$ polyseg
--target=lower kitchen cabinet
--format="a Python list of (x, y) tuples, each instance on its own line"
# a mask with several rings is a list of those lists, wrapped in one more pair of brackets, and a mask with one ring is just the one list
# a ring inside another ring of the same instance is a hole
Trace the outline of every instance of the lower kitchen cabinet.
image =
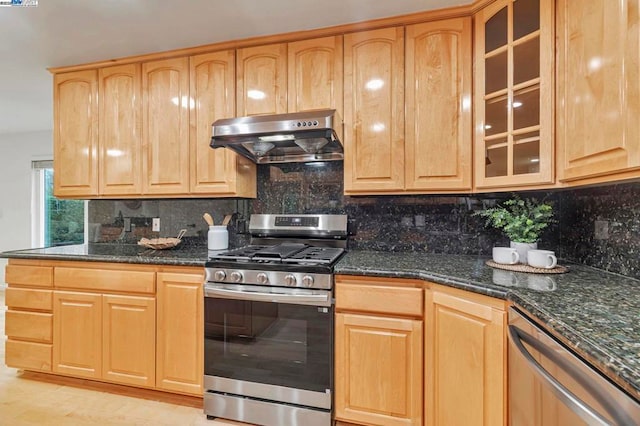
[(5, 344), (5, 363), (11, 367), (51, 373), (52, 365), (52, 286), (53, 268), (37, 265), (30, 267), (14, 264), (6, 266), (5, 280), (8, 286), (5, 292), (5, 300), (7, 308), (5, 316), (5, 333), (7, 337)]
[(6, 364), (11, 367), (58, 374), (190, 395), (203, 396), (204, 340), (203, 293), (204, 271), (202, 267), (143, 265), (74, 261), (50, 261), (11, 259), (6, 268), (5, 279), (9, 285), (6, 291), (7, 314), (6, 319)]
[(153, 297), (101, 294), (67, 291), (54, 291), (53, 300), (54, 331), (53, 336), (53, 372), (87, 378), (101, 379), (116, 383), (150, 387), (155, 386), (155, 301)]
[(498, 425), (506, 424), (506, 315), (504, 301), (459, 290), (434, 285), (425, 294), (425, 407), (426, 424), (443, 426)]
[(54, 291), (53, 298), (53, 372), (79, 377), (99, 379), (102, 377), (102, 365), (101, 361), (102, 349), (102, 310), (101, 295), (90, 293)]
[(204, 337), (203, 328), (204, 324), (203, 313), (203, 283), (204, 279), (202, 273), (159, 273), (157, 275), (157, 299), (158, 307), (157, 312), (156, 387), (163, 390), (192, 394), (201, 396), (203, 392), (203, 345)]
[(340, 277), (336, 281), (335, 368), (335, 418), (342, 422), (371, 425), (422, 425), (422, 377), (423, 353), (422, 288), (406, 288), (393, 285), (393, 281), (411, 285), (416, 282), (405, 280), (389, 280), (360, 277)]
[(421, 425), (422, 345), (422, 321), (408, 319), (337, 313), (336, 321), (336, 417), (346, 420), (378, 425)]
[(102, 355), (103, 379), (117, 383), (151, 387), (155, 386), (156, 303), (155, 298), (123, 295), (102, 295), (102, 319), (103, 323), (102, 334), (103, 343), (102, 348)]
[(335, 355), (335, 416), (339, 426), (364, 425), (427, 425), (432, 426), (507, 425), (506, 392), (507, 388), (506, 349), (506, 301), (421, 280), (338, 275), (335, 286), (336, 308)]

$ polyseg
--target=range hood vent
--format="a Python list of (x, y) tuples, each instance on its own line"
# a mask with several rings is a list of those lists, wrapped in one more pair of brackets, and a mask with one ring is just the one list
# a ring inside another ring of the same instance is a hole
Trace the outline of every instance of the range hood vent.
[(258, 164), (275, 163), (328, 161), (343, 160), (343, 147), (341, 141), (343, 124), (341, 119), (334, 109), (327, 109), (285, 114), (253, 116), (218, 120), (213, 123), (211, 148), (228, 148)]

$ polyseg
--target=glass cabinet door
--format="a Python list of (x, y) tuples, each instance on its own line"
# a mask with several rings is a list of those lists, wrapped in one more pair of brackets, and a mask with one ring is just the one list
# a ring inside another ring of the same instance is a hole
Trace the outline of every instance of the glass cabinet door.
[(475, 112), (476, 134), (476, 188), (486, 188), (528, 186), (553, 183), (553, 46), (553, 2), (546, 0), (499, 0), (476, 14), (476, 103)]

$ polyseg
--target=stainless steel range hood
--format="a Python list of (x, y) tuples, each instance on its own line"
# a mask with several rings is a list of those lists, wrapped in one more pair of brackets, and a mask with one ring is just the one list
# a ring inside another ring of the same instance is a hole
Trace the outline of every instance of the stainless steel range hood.
[(229, 148), (258, 164), (273, 163), (331, 161), (343, 159), (343, 147), (341, 141), (343, 124), (341, 119), (334, 109), (327, 109), (285, 114), (252, 116), (218, 120), (213, 123), (211, 148)]

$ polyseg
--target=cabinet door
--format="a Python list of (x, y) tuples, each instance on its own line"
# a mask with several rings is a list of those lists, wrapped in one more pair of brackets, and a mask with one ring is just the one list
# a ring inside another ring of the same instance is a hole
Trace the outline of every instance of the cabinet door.
[(96, 69), (58, 74), (54, 76), (54, 195), (61, 198), (84, 197), (88, 198), (98, 196), (98, 104), (97, 73)]
[(553, 102), (554, 4), (553, 0), (498, 0), (478, 12), (475, 18), (475, 139), (475, 184), (478, 189), (516, 187), (525, 188), (554, 182)]
[(288, 112), (294, 112), (318, 109), (336, 109), (340, 117), (343, 118), (343, 36), (335, 36), (289, 43), (288, 48)]
[(99, 118), (100, 127), (99, 140), (99, 147), (100, 195), (126, 195), (141, 194), (142, 188), (142, 143), (140, 131), (141, 121), (141, 81), (139, 64), (129, 64), (99, 69), (99, 95), (100, 99)]
[(189, 193), (189, 109), (192, 104), (189, 94), (189, 69), (188, 58), (171, 59), (142, 63), (143, 111), (143, 190), (145, 194), (185, 195)]
[(335, 352), (335, 391), (336, 419), (346, 421), (376, 425), (422, 425), (422, 321), (415, 320), (337, 313), (336, 317)]
[(202, 288), (204, 279), (202, 274), (172, 273), (157, 273), (158, 288), (157, 297), (158, 306), (157, 317), (157, 374), (156, 388), (192, 394), (201, 396), (203, 391), (202, 384), (204, 371), (203, 350), (204, 333), (203, 328), (203, 292)]
[(53, 372), (72, 376), (98, 379), (102, 377), (102, 296), (98, 294), (72, 292), (54, 291), (53, 300)]
[(190, 115), (191, 173), (191, 193), (251, 197), (256, 197), (255, 164), (227, 149), (212, 149), (210, 145), (211, 141), (212, 123), (218, 119), (235, 117), (235, 51), (224, 51), (190, 57), (190, 94), (193, 100), (193, 108)]
[[(640, 167), (640, 73), (639, 60), (640, 55), (639, 38), (640, 5), (638, 0), (573, 2), (562, 0), (557, 3), (558, 43), (558, 144), (559, 178), (563, 181), (572, 181), (624, 172)], [(627, 177), (638, 177), (637, 173)]]
[(344, 120), (345, 124), (344, 149), (344, 189), (346, 194), (399, 192), (404, 190), (404, 158), (405, 154), (404, 129), (404, 28), (388, 28), (378, 30), (353, 33), (344, 36), (345, 90)]
[(237, 49), (237, 116), (243, 116), (265, 114), (277, 114), (287, 112), (287, 45), (283, 43), (239, 49)]
[(471, 83), (472, 69), (471, 32), (471, 18), (459, 18), (407, 26), (406, 31), (406, 131), (406, 189), (424, 192), (466, 190), (471, 190), (471, 151), (472, 147), (471, 124)]
[[(478, 301), (435, 291), (426, 291), (425, 302), (426, 315), (425, 352), (425, 411), (426, 423), (432, 425), (501, 425), (506, 423), (506, 413), (505, 398), (506, 393), (505, 320), (505, 312)], [(464, 405), (464, 410), (460, 405), (462, 401)]]
[(103, 378), (112, 382), (141, 386), (151, 387), (155, 386), (155, 335), (156, 331), (155, 310), (155, 299), (151, 297), (104, 295), (102, 299), (103, 308), (102, 331), (103, 338), (102, 355)]

